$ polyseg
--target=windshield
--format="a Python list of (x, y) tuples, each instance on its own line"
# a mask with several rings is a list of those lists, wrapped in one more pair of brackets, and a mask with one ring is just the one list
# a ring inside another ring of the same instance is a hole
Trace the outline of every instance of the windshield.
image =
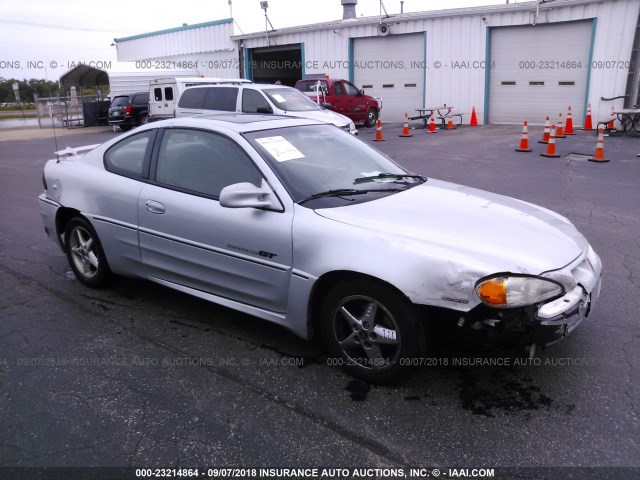
[(274, 88), (264, 89), (263, 92), (276, 107), (285, 111), (312, 111), (323, 110), (319, 106), (299, 91), (293, 88), (287, 87), (280, 88)]
[[(330, 125), (310, 125), (258, 131), (244, 134), (247, 139), (266, 160), (289, 192), (294, 201), (310, 207), (331, 206), (348, 203), (367, 201), (377, 197), (381, 194), (389, 194), (406, 189), (424, 182), (423, 178), (410, 177), (407, 171), (385, 156), (350, 134)], [(355, 194), (358, 200), (344, 200)], [(308, 198), (321, 195), (317, 200)]]

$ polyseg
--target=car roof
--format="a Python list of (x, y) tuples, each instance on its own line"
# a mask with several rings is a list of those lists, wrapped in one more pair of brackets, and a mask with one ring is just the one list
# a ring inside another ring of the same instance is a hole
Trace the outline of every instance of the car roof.
[(276, 89), (288, 89), (297, 90), (294, 88), (286, 85), (268, 84), (237, 82), (232, 84), (231, 83), (223, 84), (208, 84), (188, 86), (187, 89), (214, 88), (221, 88), (238, 87), (255, 89), (259, 90)]
[(225, 112), (225, 113), (202, 115), (195, 117), (183, 117), (155, 122), (148, 125), (148, 128), (159, 127), (180, 127), (203, 128), (220, 127), (240, 133), (246, 132), (307, 125), (326, 125), (326, 123), (297, 117), (280, 115)]
[(148, 95), (150, 93), (147, 91), (139, 91), (141, 92), (126, 93), (120, 94), (113, 97), (111, 98), (129, 97), (144, 94)]

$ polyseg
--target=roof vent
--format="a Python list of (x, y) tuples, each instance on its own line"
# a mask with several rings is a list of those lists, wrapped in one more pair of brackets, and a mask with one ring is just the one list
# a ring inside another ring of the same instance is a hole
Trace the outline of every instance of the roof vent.
[(343, 7), (343, 20), (356, 19), (356, 12), (355, 7), (356, 9), (357, 0), (340, 0)]

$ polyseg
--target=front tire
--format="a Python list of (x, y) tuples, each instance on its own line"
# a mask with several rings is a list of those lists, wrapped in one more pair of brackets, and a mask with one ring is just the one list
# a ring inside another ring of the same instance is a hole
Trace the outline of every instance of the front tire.
[(105, 286), (108, 282), (111, 276), (111, 272), (107, 263), (101, 244), (95, 231), (89, 222), (79, 216), (71, 220), (68, 224), (65, 231), (65, 244), (68, 261), (75, 275), (80, 282), (92, 288), (99, 288)]
[(366, 120), (365, 123), (365, 127), (370, 128), (374, 127), (375, 126), (378, 119), (378, 111), (374, 108), (369, 108), (367, 112)]
[(321, 328), (323, 340), (336, 363), (344, 367), (352, 376), (372, 382), (387, 382), (399, 376), (413, 358), (424, 352), (426, 343), (425, 332), (419, 322), (416, 307), (398, 292), (378, 282), (367, 279), (359, 279), (341, 283), (331, 289), (324, 300), (321, 313)]

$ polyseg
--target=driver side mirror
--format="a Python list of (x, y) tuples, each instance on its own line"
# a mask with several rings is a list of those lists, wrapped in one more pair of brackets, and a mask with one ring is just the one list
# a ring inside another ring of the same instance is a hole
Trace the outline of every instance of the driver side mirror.
[(220, 205), (227, 208), (256, 208), (282, 211), (283, 207), (273, 191), (263, 178), (260, 188), (248, 182), (233, 184), (226, 187), (220, 192), (219, 201)]
[(256, 113), (269, 114), (273, 114), (273, 109), (269, 106), (265, 107), (259, 107), (256, 109)]
[(358, 93), (358, 96), (364, 96), (365, 94), (365, 93), (364, 89), (360, 89)]
[(326, 109), (331, 110), (332, 110), (332, 105), (330, 103), (326, 102), (323, 102), (321, 106)]

